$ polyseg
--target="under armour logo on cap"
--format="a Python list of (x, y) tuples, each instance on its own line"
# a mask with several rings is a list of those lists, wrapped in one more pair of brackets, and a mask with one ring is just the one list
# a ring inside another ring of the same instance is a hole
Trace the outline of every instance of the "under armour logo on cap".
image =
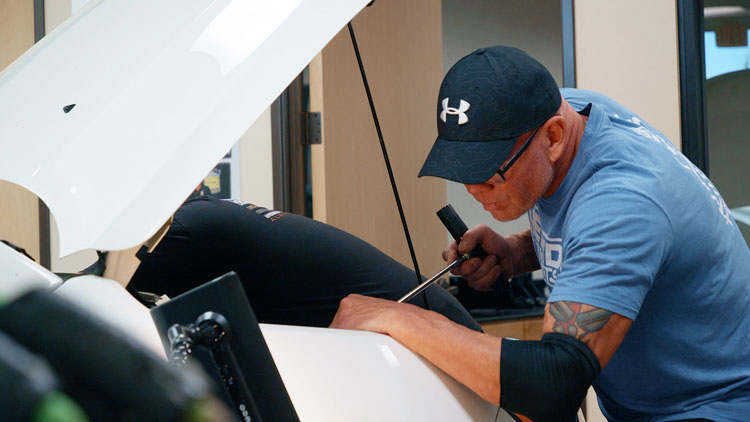
[(458, 125), (466, 124), (469, 120), (465, 112), (470, 108), (470, 104), (464, 100), (460, 100), (459, 107), (458, 109), (453, 107), (448, 106), (449, 101), (449, 97), (447, 97), (442, 100), (442, 110), (440, 114), (440, 119), (445, 123), (447, 123), (447, 115), (458, 115)]

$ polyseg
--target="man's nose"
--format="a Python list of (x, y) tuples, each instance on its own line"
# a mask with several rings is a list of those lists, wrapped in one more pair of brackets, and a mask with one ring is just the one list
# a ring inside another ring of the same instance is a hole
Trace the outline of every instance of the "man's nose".
[(465, 187), (468, 193), (475, 195), (479, 193), (484, 192), (490, 187), (487, 183), (482, 183), (480, 184), (465, 184)]

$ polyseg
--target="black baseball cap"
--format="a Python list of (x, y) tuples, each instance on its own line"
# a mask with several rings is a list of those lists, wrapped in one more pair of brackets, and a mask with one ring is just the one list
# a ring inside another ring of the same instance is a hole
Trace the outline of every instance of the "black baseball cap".
[(555, 80), (543, 65), (520, 49), (504, 46), (495, 46), (476, 50), (458, 61), (449, 71), (441, 83), (437, 107), (438, 136), (418, 176), (435, 176), (466, 184), (476, 184), (484, 182), (491, 178), (508, 156), (519, 136), (539, 126), (556, 113), (561, 103), (561, 96)]

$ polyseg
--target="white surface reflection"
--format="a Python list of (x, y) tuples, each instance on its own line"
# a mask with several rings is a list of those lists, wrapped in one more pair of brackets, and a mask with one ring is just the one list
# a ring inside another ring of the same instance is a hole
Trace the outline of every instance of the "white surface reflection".
[(395, 368), (400, 367), (398, 359), (388, 345), (382, 344), (378, 346), (390, 367)]
[(193, 45), (192, 51), (204, 53), (214, 56), (220, 64), (222, 75), (226, 75), (242, 62), (271, 35), (276, 28), (301, 4), (303, 0), (275, 0), (271, 2), (258, 2), (236, 1), (230, 3), (217, 15)]

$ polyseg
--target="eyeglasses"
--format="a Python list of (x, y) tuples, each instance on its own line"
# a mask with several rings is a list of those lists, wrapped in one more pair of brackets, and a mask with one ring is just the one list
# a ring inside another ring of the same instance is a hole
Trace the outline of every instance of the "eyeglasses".
[(531, 135), (522, 146), (517, 153), (513, 155), (509, 161), (496, 172), (501, 178), (504, 183), (506, 181), (505, 174), (509, 169), (520, 157), (526, 149), (527, 149), (539, 130), (552, 118), (561, 115), (558, 113), (556, 113), (551, 116), (541, 125), (534, 130)]
[(527, 149), (537, 133), (543, 125), (538, 127), (537, 127), (531, 135), (517, 152), (512, 156), (510, 160), (497, 171), (497, 173), (505, 183), (506, 179), (504, 175), (509, 169), (520, 157), (526, 149)]

